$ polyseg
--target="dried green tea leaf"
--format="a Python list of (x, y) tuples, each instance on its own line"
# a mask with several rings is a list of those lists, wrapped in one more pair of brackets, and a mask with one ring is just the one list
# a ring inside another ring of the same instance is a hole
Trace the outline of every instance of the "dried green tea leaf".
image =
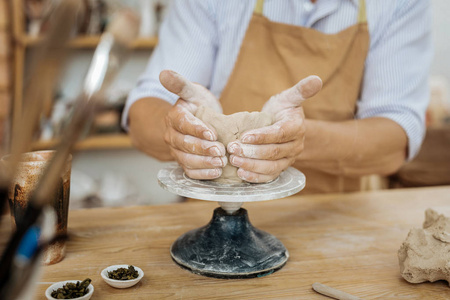
[(87, 294), (89, 291), (88, 287), (91, 282), (91, 279), (87, 278), (81, 282), (79, 281), (78, 280), (76, 284), (70, 282), (66, 284), (62, 287), (52, 291), (51, 296), (56, 299), (75, 299), (83, 296)]
[(134, 268), (135, 267), (131, 265), (127, 267), (129, 268), (119, 268), (115, 270), (111, 271), (108, 271), (108, 278), (118, 280), (130, 280), (135, 279), (139, 276), (139, 272)]

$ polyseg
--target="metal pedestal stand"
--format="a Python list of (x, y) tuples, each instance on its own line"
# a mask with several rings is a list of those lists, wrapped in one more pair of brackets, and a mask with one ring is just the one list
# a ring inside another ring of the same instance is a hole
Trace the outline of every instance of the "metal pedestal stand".
[(282, 243), (273, 235), (253, 227), (248, 218), (247, 211), (241, 207), (244, 202), (250, 202), (277, 199), (293, 195), (305, 187), (305, 176), (299, 171), (293, 168), (289, 168), (285, 171), (274, 181), (262, 184), (241, 183), (237, 184), (222, 184), (211, 181), (201, 181), (188, 178), (179, 165), (173, 165), (159, 171), (158, 178), (160, 186), (171, 192), (182, 196), (209, 201), (218, 201), (221, 207), (214, 210), (213, 218), (210, 223), (200, 228), (189, 231), (178, 238), (171, 247), (171, 256), (176, 263), (196, 274), (219, 278), (246, 278), (259, 277), (271, 274), (284, 266), (289, 257), (289, 253)]

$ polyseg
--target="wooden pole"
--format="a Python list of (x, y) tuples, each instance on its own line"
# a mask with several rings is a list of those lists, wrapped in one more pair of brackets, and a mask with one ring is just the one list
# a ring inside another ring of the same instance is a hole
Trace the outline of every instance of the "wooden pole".
[(12, 0), (12, 12), (14, 47), (14, 85), (12, 107), (12, 125), (11, 132), (15, 129), (20, 121), (22, 112), (23, 94), (23, 88), (24, 70), (26, 49), (24, 45), (20, 42), (25, 34), (24, 25), (25, 25), (23, 11), (24, 13), (23, 0)]

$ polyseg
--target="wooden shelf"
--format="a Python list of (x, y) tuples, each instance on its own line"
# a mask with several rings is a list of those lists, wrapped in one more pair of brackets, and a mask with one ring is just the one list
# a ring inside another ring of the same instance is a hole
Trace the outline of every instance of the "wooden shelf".
[[(75, 146), (75, 150), (79, 151), (86, 150), (94, 150), (117, 149), (129, 149), (133, 147), (130, 139), (128, 135), (124, 134), (105, 134), (103, 135), (91, 136), (79, 142)], [(58, 140), (49, 140), (47, 141), (39, 141), (32, 144), (32, 150), (41, 150), (54, 149), (57, 144), (58, 144)]]
[[(95, 35), (91, 36), (80, 36), (76, 37), (69, 42), (69, 48), (81, 49), (86, 48), (86, 49), (95, 48), (98, 44), (100, 40), (100, 35)], [(158, 40), (157, 36), (152, 38), (139, 38), (134, 41), (131, 46), (134, 49), (151, 49), (157, 46)], [(31, 37), (26, 35), (17, 39), (17, 42), (21, 44), (25, 47), (32, 47), (37, 45), (43, 39), (39, 37)]]

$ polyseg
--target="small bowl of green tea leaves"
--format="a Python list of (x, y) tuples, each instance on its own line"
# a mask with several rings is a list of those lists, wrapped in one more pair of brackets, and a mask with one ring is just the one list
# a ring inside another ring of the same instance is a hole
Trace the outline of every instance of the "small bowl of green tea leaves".
[(45, 294), (48, 300), (61, 299), (66, 299), (89, 300), (94, 292), (94, 288), (91, 283), (91, 279), (88, 278), (82, 281), (74, 280), (63, 281), (52, 284), (46, 291)]
[(131, 265), (114, 265), (106, 268), (100, 273), (105, 282), (111, 286), (117, 288), (127, 288), (133, 286), (139, 282), (144, 276), (144, 272), (139, 268), (135, 266)]

